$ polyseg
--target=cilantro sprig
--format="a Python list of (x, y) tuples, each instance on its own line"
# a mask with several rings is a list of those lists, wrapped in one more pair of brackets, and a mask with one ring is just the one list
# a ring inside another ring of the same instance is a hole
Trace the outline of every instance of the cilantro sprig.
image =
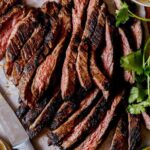
[(121, 5), (120, 9), (118, 10), (116, 10), (116, 25), (117, 27), (121, 25), (119, 24), (124, 24), (131, 18), (129, 17), (135, 18), (142, 21), (149, 22), (150, 22), (150, 19), (144, 18), (138, 16), (132, 12), (131, 12), (127, 3), (126, 2), (122, 2)]
[(121, 58), (121, 66), (126, 70), (134, 72), (136, 82), (133, 88), (131, 89), (129, 98), (128, 102), (129, 104), (127, 110), (132, 114), (140, 114), (143, 112), (145, 112), (147, 107), (150, 107), (150, 37), (147, 41), (143, 50), (139, 50)]

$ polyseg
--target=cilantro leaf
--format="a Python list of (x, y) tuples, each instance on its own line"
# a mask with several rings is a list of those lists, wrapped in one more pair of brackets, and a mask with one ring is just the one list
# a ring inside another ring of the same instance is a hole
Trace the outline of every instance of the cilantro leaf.
[(141, 75), (143, 72), (143, 58), (141, 50), (136, 51), (138, 52), (134, 52), (128, 55), (121, 58), (121, 66), (125, 69), (129, 71), (134, 71), (136, 74)]
[(125, 2), (121, 4), (121, 8), (120, 9), (116, 11), (116, 25), (117, 27), (121, 25), (119, 24), (124, 24), (128, 21), (130, 17), (128, 11), (129, 8), (127, 4)]

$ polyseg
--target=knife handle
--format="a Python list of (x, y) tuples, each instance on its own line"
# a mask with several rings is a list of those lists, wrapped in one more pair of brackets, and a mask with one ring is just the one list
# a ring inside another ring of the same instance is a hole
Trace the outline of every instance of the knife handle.
[(33, 146), (30, 141), (31, 140), (28, 140), (23, 143), (21, 143), (21, 144), (14, 147), (12, 148), (19, 150), (35, 150)]

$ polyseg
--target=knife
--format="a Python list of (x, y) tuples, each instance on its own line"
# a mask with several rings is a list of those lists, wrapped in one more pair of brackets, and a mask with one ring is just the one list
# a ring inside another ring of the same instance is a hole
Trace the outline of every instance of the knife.
[(0, 128), (1, 128), (4, 135), (8, 140), (12, 146), (13, 149), (22, 150), (34, 150), (34, 149), (25, 130), (18, 119), (11, 107), (9, 105), (4, 98), (0, 92)]

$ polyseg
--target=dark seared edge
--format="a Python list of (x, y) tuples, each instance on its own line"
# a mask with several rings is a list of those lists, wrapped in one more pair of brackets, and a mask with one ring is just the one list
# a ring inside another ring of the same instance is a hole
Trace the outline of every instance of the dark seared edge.
[(96, 99), (99, 93), (99, 91), (100, 90), (96, 89), (92, 91), (85, 97), (85, 98), (81, 103), (78, 110), (70, 117), (69, 118), (69, 119), (58, 128), (57, 129), (52, 131), (49, 135), (50, 141), (51, 142), (54, 144), (58, 143), (66, 137), (81, 120), (82, 122), (82, 118), (83, 119), (85, 115), (87, 115), (88, 112), (90, 108), (94, 102), (95, 101), (97, 101), (97, 99)]
[(107, 109), (107, 104), (106, 100), (102, 97), (98, 102), (93, 108), (86, 118), (75, 127), (72, 132), (71, 135), (70, 135), (65, 139), (64, 140), (62, 144), (60, 145), (65, 149), (72, 149), (73, 145), (80, 142), (84, 140), (86, 136), (87, 136), (97, 127), (98, 123), (102, 121), (105, 116), (106, 113), (108, 108)]
[(64, 102), (56, 113), (56, 114), (53, 119), (50, 125), (50, 129), (53, 130), (57, 129), (60, 125), (64, 123), (75, 111), (77, 107), (77, 104), (71, 101), (66, 101), (68, 102)]
[(102, 72), (99, 68), (96, 62), (96, 51), (100, 45), (100, 48), (103, 44), (104, 34), (105, 27), (106, 7), (104, 3), (101, 7), (99, 14), (97, 25), (94, 33), (91, 39), (91, 53), (90, 66), (90, 70), (92, 77), (92, 78), (95, 83), (99, 88), (101, 91), (102, 89), (103, 96), (107, 99), (109, 95), (109, 92), (110, 82)]
[(113, 43), (114, 39), (113, 40), (114, 36), (114, 35), (116, 31), (111, 19), (109, 18), (112, 17), (113, 16), (109, 16), (109, 17), (108, 16), (106, 20), (105, 31), (105, 39), (106, 45), (101, 55), (102, 63), (104, 65), (102, 65), (105, 71), (104, 71), (108, 78), (112, 79), (113, 78), (114, 70), (115, 72), (115, 67), (113, 66), (115, 66), (114, 62), (115, 64), (114, 55), (116, 54), (115, 52), (114, 41)]
[(77, 55), (77, 49), (80, 43), (83, 31), (82, 23), (83, 25), (84, 23), (84, 17), (88, 3), (89, 0), (84, 0), (80, 1), (78, 0), (74, 0), (74, 8), (72, 11), (72, 17), (73, 29), (72, 36), (70, 42), (66, 51), (66, 55), (65, 60), (63, 65), (61, 83), (61, 88), (62, 98), (65, 99), (69, 99), (73, 97), (75, 93), (76, 89), (77, 78), (76, 67), (75, 67)]
[[(55, 74), (57, 69), (61, 64), (60, 63), (63, 58), (63, 53), (65, 53), (66, 49), (66, 47), (68, 40), (70, 36), (71, 28), (71, 17), (69, 12), (64, 8), (61, 14), (60, 14), (62, 18), (62, 25), (61, 29), (60, 38), (57, 45), (56, 46), (51, 54), (47, 56), (45, 60), (38, 68), (32, 84), (32, 88), (33, 100), (34, 101), (36, 102), (43, 94), (52, 83), (54, 81), (52, 80)], [(43, 73), (44, 70), (44, 75)]]
[(21, 119), (24, 117), (29, 110), (29, 107), (27, 106), (23, 103), (22, 102), (18, 108), (17, 108), (16, 112), (15, 112), (18, 118)]
[(7, 11), (17, 4), (23, 2), (20, 0), (0, 0), (0, 16), (4, 15)]
[(88, 42), (92, 36), (96, 26), (98, 17), (100, 4), (103, 2), (100, 0), (99, 1), (95, 0), (90, 0), (89, 5), (87, 11), (87, 19), (81, 42), (78, 48), (78, 54), (76, 63), (76, 67), (77, 73), (81, 86), (86, 90), (90, 89), (92, 86), (92, 82), (91, 77), (89, 71), (88, 64), (89, 66), (89, 44)]
[(55, 94), (54, 94), (45, 107), (35, 120), (29, 127), (29, 131), (27, 132), (32, 133), (32, 134), (30, 134), (31, 137), (33, 133), (34, 133), (34, 136), (36, 132), (36, 134), (41, 131), (38, 129), (42, 129), (41, 130), (46, 126), (47, 126), (50, 121), (51, 123), (51, 120), (56, 112), (57, 110), (60, 106), (62, 102), (62, 100), (60, 94), (60, 90), (57, 90)]
[(6, 62), (4, 67), (5, 73), (6, 75), (10, 76), (12, 72), (13, 66), (15, 61), (18, 57), (23, 46), (30, 37), (32, 34), (37, 23), (37, 16), (38, 14), (36, 10), (32, 9), (24, 19), (18, 22), (18, 23), (14, 28), (12, 32), (8, 41), (7, 47), (6, 50)]
[(128, 125), (127, 116), (125, 115), (123, 115), (120, 119), (116, 128), (115, 133), (113, 137), (113, 139), (109, 150), (127, 150), (127, 147), (128, 143), (127, 145), (128, 136), (128, 132), (127, 128), (128, 130)]
[(145, 113), (142, 113), (143, 119), (145, 123), (147, 129), (150, 130), (150, 116), (147, 112), (143, 112)]
[(112, 120), (115, 114), (115, 112), (119, 104), (121, 103), (123, 95), (124, 95), (124, 92), (121, 92), (121, 93), (117, 95), (114, 99), (110, 109), (108, 110), (106, 115), (102, 122), (101, 121), (98, 127), (97, 127), (95, 131), (86, 138), (85, 141), (84, 141), (76, 148), (74, 149), (77, 150), (96, 150), (98, 146), (102, 141), (102, 139)]
[(21, 6), (17, 6), (15, 7), (5, 15), (3, 15), (0, 19), (0, 39), (1, 37), (0, 44), (0, 60), (4, 57), (6, 50), (7, 45), (9, 37), (10, 37), (12, 30), (13, 32), (14, 27), (20, 20), (24, 18), (27, 12), (25, 8)]
[[(123, 29), (121, 28), (119, 28), (119, 33), (121, 38), (121, 42), (122, 48), (123, 56), (125, 56), (129, 55), (132, 51), (132, 50), (129, 43), (128, 39)], [(129, 84), (133, 84), (135, 82), (134, 78), (134, 74), (135, 73), (131, 72), (124, 70), (124, 79), (125, 81), (131, 83)]]
[(141, 121), (140, 116), (136, 115), (133, 115), (128, 113), (128, 135), (129, 133), (128, 138), (128, 150), (133, 150), (137, 149), (141, 142), (141, 128), (140, 123)]
[(15, 85), (18, 85), (20, 79), (25, 65), (28, 61), (35, 53), (40, 47), (44, 40), (44, 39), (46, 28), (47, 27), (43, 26), (40, 24), (39, 26), (34, 29), (34, 31), (28, 41), (26, 42), (21, 50), (21, 54), (20, 58), (16, 61), (15, 61), (12, 72), (12, 80)]

